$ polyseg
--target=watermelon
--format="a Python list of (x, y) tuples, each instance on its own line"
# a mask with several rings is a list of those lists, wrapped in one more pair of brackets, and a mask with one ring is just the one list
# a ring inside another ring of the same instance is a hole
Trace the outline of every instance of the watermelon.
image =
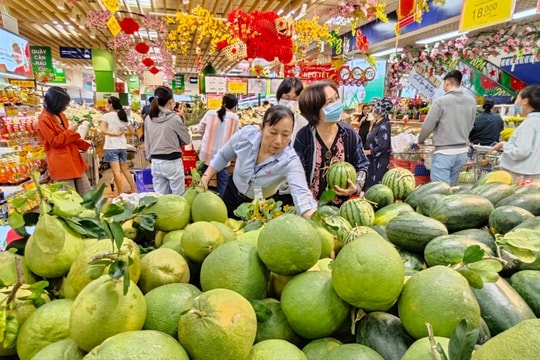
[(348, 231), (344, 238), (343, 242), (343, 246), (355, 240), (360, 239), (364, 236), (368, 234), (374, 235), (381, 236), (377, 231), (369, 227), (365, 226), (357, 226)]
[(374, 225), (374, 221), (375, 215), (373, 208), (369, 202), (363, 199), (359, 198), (354, 198), (346, 201), (341, 205), (340, 210), (340, 215), (344, 218), (353, 226), (370, 226)]
[(518, 225), (531, 218), (534, 218), (534, 215), (528, 211), (522, 208), (508, 205), (499, 207), (493, 210), (489, 216), (489, 227), (492, 234), (505, 234), (511, 230)]
[(334, 190), (336, 186), (345, 189), (349, 187), (348, 180), (350, 180), (355, 184), (357, 176), (354, 166), (347, 162), (343, 161), (335, 161), (329, 166), (327, 174), (327, 183), (329, 188)]
[(439, 194), (433, 194), (425, 196), (418, 201), (416, 211), (420, 214), (428, 216), (430, 215), (431, 210), (436, 203), (438, 201), (442, 198), (446, 196), (447, 195)]
[(455, 185), (451, 187), (452, 191), (452, 194), (467, 193), (472, 189), (474, 184), (470, 183), (460, 183), (462, 184)]
[(436, 194), (450, 195), (452, 192), (451, 186), (446, 183), (437, 181), (435, 182), (431, 182), (424, 185), (418, 187), (410, 194), (406, 197), (405, 202), (412, 206), (415, 210), (419, 201), (427, 195)]
[(414, 209), (409, 205), (405, 203), (396, 203), (385, 206), (381, 209), (376, 211), (375, 214), (374, 225), (381, 225), (386, 226), (390, 220), (399, 215), (403, 213), (410, 212), (414, 212)]
[(386, 228), (386, 234), (389, 241), (401, 249), (413, 251), (423, 251), (426, 245), (433, 239), (439, 236), (448, 234), (447, 229), (443, 223), (434, 219), (413, 212), (400, 215), (390, 220)]
[(495, 237), (492, 235), (490, 231), (484, 228), (485, 229), (466, 229), (462, 230), (452, 233), (454, 235), (459, 235), (464, 236), (470, 239), (476, 240), (486, 245), (491, 249), (493, 253), (497, 253), (497, 246), (495, 241)]
[(400, 200), (405, 199), (408, 195), (414, 191), (416, 182), (415, 183), (415, 178), (412, 172), (406, 169), (397, 167), (389, 170), (385, 173), (382, 179), (382, 183), (387, 186), (391, 189), (394, 195), (394, 200)]
[(461, 194), (452, 194), (439, 199), (431, 209), (430, 213), (430, 217), (439, 221), (446, 225), (449, 231), (453, 232), (469, 228), (479, 228), (488, 224), (489, 216), (494, 209), (493, 205), (490, 201), (483, 197), (475, 195)]
[(515, 191), (513, 186), (505, 183), (499, 182), (490, 182), (485, 184), (480, 185), (473, 188), (469, 191), (467, 193), (474, 195), (478, 195), (484, 197), (489, 200), (495, 206), (498, 202), (507, 197), (513, 195)]
[(513, 185), (513, 179), (512, 174), (507, 171), (503, 170), (495, 170), (497, 171), (492, 171), (483, 176), (477, 181), (475, 182), (473, 187), (477, 187), (481, 185), (493, 182), (500, 182), (505, 183), (509, 185)]
[(322, 218), (322, 225), (335, 237), (335, 241), (334, 250), (336, 251), (340, 250), (345, 243), (345, 237), (352, 227), (348, 221), (342, 217), (338, 215), (330, 215)]
[(509, 205), (520, 207), (530, 212), (536, 216), (540, 216), (540, 192), (530, 192), (532, 193), (516, 194), (512, 195), (505, 198), (498, 202), (495, 206), (498, 207), (502, 206)]
[(364, 194), (364, 198), (369, 201), (373, 203), (375, 208), (380, 209), (390, 204), (394, 203), (394, 196), (392, 190), (387, 186), (383, 184), (375, 184), (368, 189)]
[(494, 254), (492, 250), (486, 245), (480, 241), (468, 238), (464, 236), (451, 234), (437, 237), (431, 240), (426, 246), (424, 250), (424, 258), (428, 266), (442, 265), (444, 266), (457, 264), (461, 262), (466, 249), (471, 246), (478, 245), (485, 253), (487, 255), (493, 256)]

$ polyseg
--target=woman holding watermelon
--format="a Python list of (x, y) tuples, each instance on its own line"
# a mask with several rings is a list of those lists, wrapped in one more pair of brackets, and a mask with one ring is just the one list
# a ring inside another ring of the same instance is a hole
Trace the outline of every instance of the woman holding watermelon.
[(307, 181), (314, 197), (318, 200), (327, 187), (327, 172), (331, 163), (338, 161), (351, 163), (355, 169), (357, 175), (355, 183), (349, 179), (347, 188), (335, 186), (334, 190), (338, 196), (336, 202), (341, 203), (352, 195), (358, 194), (362, 191), (368, 170), (369, 162), (363, 150), (363, 144), (358, 134), (350, 125), (340, 121), (343, 113), (343, 105), (339, 97), (338, 90), (333, 82), (324, 80), (317, 82), (304, 89), (299, 98), (299, 106), (301, 113), (308, 121), (308, 125), (298, 131), (294, 146), (303, 165)]

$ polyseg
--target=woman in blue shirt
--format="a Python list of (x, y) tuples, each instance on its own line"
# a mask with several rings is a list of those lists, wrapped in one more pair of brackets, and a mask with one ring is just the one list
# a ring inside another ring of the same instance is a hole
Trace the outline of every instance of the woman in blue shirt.
[(309, 125), (300, 129), (296, 137), (294, 147), (299, 156), (305, 172), (305, 177), (315, 198), (318, 200), (327, 187), (326, 172), (332, 161), (345, 161), (353, 165), (357, 172), (356, 182), (349, 181), (349, 186), (345, 189), (336, 186), (335, 191), (338, 196), (336, 203), (342, 202), (352, 195), (360, 193), (364, 185), (369, 164), (368, 160), (363, 151), (363, 144), (358, 134), (350, 125), (340, 121), (342, 117), (343, 105), (340, 99), (336, 85), (330, 81), (319, 81), (312, 84), (303, 91), (299, 98), (299, 106), (301, 113), (308, 121)]
[(392, 101), (388, 98), (384, 98), (376, 101), (373, 108), (373, 112), (375, 120), (373, 127), (367, 136), (366, 142), (364, 148), (364, 152), (367, 156), (369, 161), (368, 176), (365, 183), (364, 190), (368, 189), (372, 186), (381, 182), (384, 175), (389, 168), (391, 148), (391, 126), (388, 115), (393, 107)]
[(297, 213), (304, 216), (310, 216), (316, 209), (317, 203), (308, 188), (302, 166), (297, 154), (290, 144), (294, 126), (294, 115), (286, 106), (276, 105), (266, 111), (260, 126), (246, 126), (235, 133), (232, 137), (218, 152), (212, 159), (201, 180), (202, 186), (207, 189), (209, 180), (218, 172), (225, 168), (232, 159), (236, 158), (235, 168), (228, 182), (223, 199), (228, 208), (229, 217), (234, 217), (234, 211), (241, 203), (250, 202), (256, 197), (268, 198), (275, 195), (280, 185), (284, 180), (288, 181)]

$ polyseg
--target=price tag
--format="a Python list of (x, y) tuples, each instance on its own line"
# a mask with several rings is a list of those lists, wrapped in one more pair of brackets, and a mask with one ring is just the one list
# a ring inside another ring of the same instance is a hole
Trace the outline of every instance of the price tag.
[(113, 36), (115, 37), (120, 33), (121, 29), (121, 28), (115, 16), (111, 16), (107, 22), (107, 26)]
[(120, 7), (120, 3), (117, 1), (119, 0), (102, 0), (102, 2), (109, 11), (110, 11), (113, 16)]
[(459, 30), (461, 32), (466, 32), (486, 27), (511, 20), (515, 4), (515, 0), (508, 0), (504, 1), (496, 0), (464, 0), (463, 2)]
[(222, 102), (222, 95), (215, 95), (207, 94), (207, 105), (208, 109), (217, 109), (221, 108)]
[(233, 78), (229, 78), (227, 82), (227, 91), (228, 93), (239, 94), (246, 94), (247, 92), (247, 79)]

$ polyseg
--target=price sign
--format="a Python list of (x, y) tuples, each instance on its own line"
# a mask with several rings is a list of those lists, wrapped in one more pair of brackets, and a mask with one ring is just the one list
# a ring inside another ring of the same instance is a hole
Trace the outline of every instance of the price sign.
[(482, 28), (511, 20), (515, 3), (515, 0), (508, 0), (504, 1), (496, 0), (463, 0), (459, 31), (462, 32), (470, 31)]
[(237, 94), (246, 94), (248, 89), (248, 84), (247, 79), (239, 78), (229, 78), (227, 82), (227, 91), (228, 93)]
[(217, 109), (221, 108), (222, 102), (222, 96), (220, 95), (207, 94), (207, 108), (210, 109)]
[(113, 36), (115, 37), (120, 33), (121, 29), (121, 28), (115, 16), (111, 16), (107, 22), (107, 26)]
[(117, 1), (119, 0), (102, 0), (102, 2), (109, 11), (110, 11), (113, 16), (120, 7), (120, 3)]

